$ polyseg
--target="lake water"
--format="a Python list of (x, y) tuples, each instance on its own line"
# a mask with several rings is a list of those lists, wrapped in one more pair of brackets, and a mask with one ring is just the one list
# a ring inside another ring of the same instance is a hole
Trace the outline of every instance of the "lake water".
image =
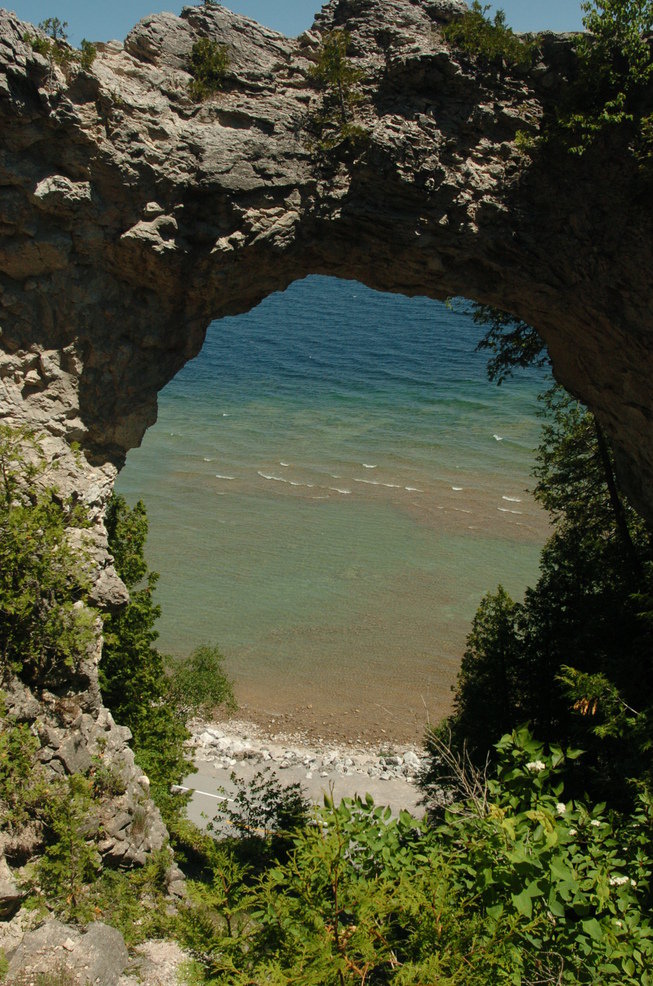
[(501, 582), (516, 597), (536, 576), (539, 551), (546, 534), (546, 520), (526, 491), (539, 429), (536, 411), (542, 376), (532, 371), (499, 388), (486, 382), (485, 355), (473, 351), (482, 331), (466, 316), (430, 299), (378, 294), (357, 283), (314, 276), (268, 298), (251, 313), (213, 323), (202, 351), (160, 395), (158, 422), (130, 455), (116, 487), (132, 503), (143, 498), (151, 521), (147, 560), (159, 574), (160, 648), (181, 655), (200, 643), (219, 644), (241, 701), (262, 715), (287, 716), (324, 734), (416, 736), (446, 713), (469, 622), (484, 592)]

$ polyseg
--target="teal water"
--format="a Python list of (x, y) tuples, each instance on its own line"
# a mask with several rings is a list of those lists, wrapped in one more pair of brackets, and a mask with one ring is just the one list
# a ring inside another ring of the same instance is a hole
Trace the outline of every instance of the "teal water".
[(534, 577), (547, 523), (526, 492), (539, 425), (534, 413), (542, 376), (532, 372), (499, 389), (485, 380), (485, 356), (473, 351), (481, 333), (468, 316), (427, 299), (378, 294), (356, 283), (312, 276), (269, 298), (249, 314), (213, 323), (202, 351), (160, 395), (158, 422), (130, 455), (116, 487), (132, 502), (144, 498), (150, 519), (149, 563), (159, 573), (160, 647), (181, 654), (201, 643), (219, 643), (242, 701), (273, 712), (311, 707), (327, 718), (349, 707), (363, 726), (390, 722), (395, 733), (421, 731), (426, 713), (435, 720), (446, 710), (469, 622), (483, 593), (500, 581), (517, 597)]

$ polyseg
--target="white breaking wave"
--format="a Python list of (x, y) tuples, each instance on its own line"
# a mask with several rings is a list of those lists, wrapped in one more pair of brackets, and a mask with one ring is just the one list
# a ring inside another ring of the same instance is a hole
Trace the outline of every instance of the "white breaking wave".
[(507, 508), (497, 507), (498, 511), (503, 512), (509, 513), (511, 514), (522, 515), (522, 511), (514, 510), (512, 510)]
[(424, 491), (415, 487), (407, 486), (403, 488), (406, 489), (404, 490), (411, 492), (420, 492), (420, 493), (424, 492)]
[(493, 438), (497, 441), (503, 441), (503, 438), (497, 434), (493, 434)]
[(396, 489), (401, 489), (401, 487), (399, 484), (387, 483), (382, 483), (381, 485), (387, 488)]
[(330, 487), (329, 489), (334, 492), (337, 492), (341, 494), (346, 495), (351, 494), (351, 490), (343, 488), (336, 488)]
[(362, 484), (377, 486), (383, 485), (378, 481), (376, 481), (358, 478), (354, 478), (354, 482)]
[(452, 491), (463, 491), (464, 488), (455, 486), (453, 486), (451, 487)]
[(281, 462), (280, 460), (279, 465), (283, 467), (288, 467), (289, 465), (289, 463), (282, 461)]
[(378, 466), (374, 464), (362, 463), (362, 466), (367, 469), (374, 469)]
[(505, 495), (501, 497), (505, 501), (511, 502), (520, 503), (522, 502), (521, 498), (515, 497), (505, 496)]
[(273, 474), (267, 474), (261, 471), (257, 471), (257, 473), (260, 477), (270, 481), (280, 482), (284, 483), (288, 483), (289, 481), (282, 477), (277, 476)]
[(232, 481), (236, 478), (233, 476), (219, 474), (215, 474), (215, 478), (222, 480)]

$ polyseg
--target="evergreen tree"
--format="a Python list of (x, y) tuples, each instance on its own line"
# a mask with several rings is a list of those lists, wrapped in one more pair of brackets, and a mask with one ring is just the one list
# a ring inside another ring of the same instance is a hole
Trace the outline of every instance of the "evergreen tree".
[(158, 635), (154, 625), (161, 611), (152, 599), (158, 576), (148, 569), (144, 553), (148, 524), (144, 505), (140, 501), (131, 510), (123, 497), (114, 494), (107, 510), (106, 524), (116, 568), (130, 592), (130, 602), (126, 607), (107, 617), (105, 624), (105, 640), (100, 670), (100, 682), (104, 700), (118, 722), (129, 727), (133, 736), (133, 747), (137, 761), (150, 779), (152, 795), (168, 821), (172, 821), (184, 803), (179, 797), (170, 795), (170, 787), (193, 769), (182, 745), (189, 735), (183, 718), (169, 699), (162, 657), (154, 645)]

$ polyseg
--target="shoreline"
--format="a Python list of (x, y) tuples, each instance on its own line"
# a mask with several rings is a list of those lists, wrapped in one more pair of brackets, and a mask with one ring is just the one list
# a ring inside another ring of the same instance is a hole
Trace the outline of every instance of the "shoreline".
[(199, 718), (191, 723), (192, 738), (189, 743), (198, 773), (185, 778), (183, 789), (192, 791), (196, 820), (207, 817), (207, 809), (215, 808), (215, 799), (221, 799), (233, 789), (233, 776), (249, 784), (259, 771), (272, 771), (283, 785), (299, 783), (313, 804), (321, 804), (326, 793), (337, 799), (371, 794), (377, 804), (389, 805), (395, 814), (404, 809), (420, 815), (421, 792), (416, 782), (426, 760), (424, 751), (410, 743), (391, 744), (379, 749), (370, 744), (317, 743), (303, 732), (284, 732), (266, 729), (254, 722), (233, 717), (228, 719), (207, 721)]

